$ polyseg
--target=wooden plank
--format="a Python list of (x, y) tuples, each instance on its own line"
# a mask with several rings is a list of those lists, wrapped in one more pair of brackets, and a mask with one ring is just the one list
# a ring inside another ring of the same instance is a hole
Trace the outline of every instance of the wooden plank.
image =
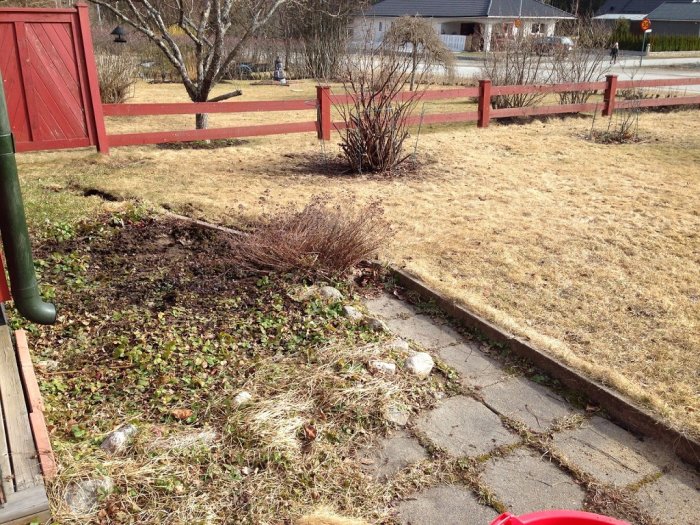
[(44, 417), (44, 406), (30, 355), (26, 333), (24, 330), (16, 330), (15, 334), (16, 350), (22, 379), (25, 389), (30, 416), (30, 423), (41, 469), (45, 480), (51, 480), (57, 475), (57, 467)]
[[(91, 34), (88, 8), (87, 4), (81, 3), (76, 4), (77, 21), (72, 24), (76, 32), (74, 40), (76, 47), (76, 54), (79, 70), (84, 72), (87, 83), (82, 82), (81, 75), (81, 87), (84, 96), (88, 94), (90, 103), (84, 106), (87, 116), (89, 111), (88, 127), (93, 135), (93, 141), (96, 145), (99, 152), (107, 154), (109, 150), (109, 146), (104, 119), (102, 102), (100, 97), (99, 84)], [(78, 52), (79, 48), (83, 53)]]
[(478, 111), (471, 111), (469, 112), (445, 113), (420, 115), (407, 118), (405, 122), (410, 125), (417, 125), (422, 123), (423, 125), (443, 123), (453, 123), (478, 121)]
[(618, 100), (616, 104), (616, 109), (620, 109), (644, 107), (657, 107), (681, 105), (691, 105), (700, 104), (700, 96), (694, 96), (690, 97), (672, 97), (653, 99), (627, 100)]
[(157, 103), (111, 104), (103, 104), (104, 116), (132, 116), (155, 115), (194, 114), (201, 113), (228, 113), (251, 112), (291, 111), (300, 110), (316, 110), (316, 99), (245, 102), (223, 102)]
[[(8, 498), (14, 491), (14, 477), (12, 471), (12, 466), (10, 460), (10, 454), (8, 448), (6, 434), (6, 427), (3, 412), (4, 411), (0, 410), (0, 473), (2, 477), (1, 484), (3, 494), (3, 498), (6, 502)], [(1, 311), (0, 314), (0, 329), (7, 327), (1, 324), (4, 320)], [(0, 341), (0, 353), (4, 353), (4, 349), (1, 346), (3, 341)]]
[(91, 146), (89, 138), (77, 138), (73, 139), (49, 140), (38, 142), (18, 142), (15, 144), (17, 152), (24, 152), (48, 150), (61, 149), (71, 149)]
[(27, 524), (35, 519), (41, 523), (50, 518), (49, 512), (49, 504), (45, 489), (43, 485), (38, 485), (14, 494), (8, 497), (8, 501), (4, 506), (0, 507), (0, 521), (3, 525), (16, 524)]
[(645, 80), (638, 80), (618, 81), (618, 89), (649, 87), (683, 86), (684, 85), (700, 85), (700, 77), (689, 77), (684, 78), (659, 79)]
[(539, 93), (543, 94), (552, 93), (558, 93), (572, 91), (590, 91), (603, 90), (606, 86), (606, 82), (589, 82), (587, 83), (572, 83), (550, 84), (535, 84), (521, 85), (499, 86), (493, 86), (491, 92), (492, 96), (499, 95), (525, 94), (532, 93)]
[(259, 136), (316, 131), (316, 121), (307, 122), (276, 124), (207, 129), (127, 134), (108, 135), (109, 147), (132, 145), (154, 144), (171, 142), (205, 140)]
[(15, 482), (15, 491), (20, 492), (36, 485), (42, 483), (38, 459), (30, 425), (29, 416), (22, 386), (18, 367), (10, 332), (8, 326), (0, 326), (0, 397), (3, 407), (8, 448)]
[(491, 114), (491, 118), (501, 118), (519, 116), (532, 116), (571, 113), (593, 111), (601, 105), (598, 103), (585, 103), (583, 104), (576, 104), (558, 105), (530, 107), (508, 108), (492, 110)]

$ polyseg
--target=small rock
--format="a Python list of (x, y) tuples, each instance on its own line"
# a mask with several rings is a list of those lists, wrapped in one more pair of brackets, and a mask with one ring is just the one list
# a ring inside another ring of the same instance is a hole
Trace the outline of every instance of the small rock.
[(397, 337), (388, 343), (386, 346), (389, 349), (408, 352), (410, 350), (410, 346), (408, 342), (402, 339)]
[(101, 449), (111, 454), (115, 454), (124, 450), (138, 430), (137, 427), (132, 424), (128, 424), (120, 427), (107, 435), (100, 446)]
[(241, 473), (246, 476), (248, 476), (252, 474), (253, 472), (251, 468), (246, 466), (241, 469)]
[(100, 498), (113, 490), (114, 484), (111, 478), (105, 477), (104, 478), (87, 480), (73, 483), (68, 487), (65, 496), (65, 502), (73, 514), (78, 515), (85, 515), (94, 511), (98, 505)]
[(360, 320), (364, 317), (362, 313), (357, 309), (351, 306), (344, 306), (343, 311), (344, 315), (351, 320), (355, 321)]
[(319, 289), (319, 295), (324, 298), (330, 300), (335, 300), (339, 301), (343, 299), (343, 295), (340, 291), (335, 288), (331, 286), (324, 286)]
[(249, 392), (245, 391), (242, 391), (234, 397), (234, 404), (239, 407), (248, 403), (252, 400), (252, 396)]
[(403, 426), (407, 425), (410, 415), (408, 411), (397, 405), (393, 404), (387, 406), (384, 412), (384, 419), (399, 426)]
[(395, 363), (375, 360), (369, 362), (369, 368), (374, 371), (385, 374), (390, 375), (394, 375), (396, 372), (396, 367)]
[(43, 371), (51, 372), (49, 371), (55, 371), (59, 369), (59, 365), (58, 361), (51, 359), (45, 359), (37, 362), (37, 368)]
[(428, 353), (422, 352), (418, 352), (407, 359), (405, 365), (407, 370), (408, 370), (420, 379), (423, 379), (429, 376), (435, 363), (432, 358)]
[(365, 321), (367, 327), (373, 331), (378, 332), (386, 332), (389, 330), (386, 324), (382, 320), (372, 317), (368, 317)]

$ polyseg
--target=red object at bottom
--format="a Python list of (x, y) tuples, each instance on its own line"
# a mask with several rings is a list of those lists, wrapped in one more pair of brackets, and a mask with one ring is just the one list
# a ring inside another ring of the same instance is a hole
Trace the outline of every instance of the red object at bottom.
[(6, 302), (11, 299), (10, 291), (7, 284), (5, 271), (2, 258), (2, 254), (0, 254), (0, 303)]
[(519, 516), (514, 516), (508, 513), (505, 513), (496, 518), (490, 525), (630, 525), (626, 522), (608, 517), (585, 512), (560, 510), (537, 512)]

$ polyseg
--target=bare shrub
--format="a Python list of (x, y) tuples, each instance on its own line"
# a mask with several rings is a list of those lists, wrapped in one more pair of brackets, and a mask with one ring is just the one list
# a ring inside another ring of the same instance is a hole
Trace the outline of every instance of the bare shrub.
[(638, 101), (633, 106), (627, 109), (618, 110), (613, 113), (608, 120), (607, 130), (599, 130), (591, 129), (590, 139), (596, 142), (606, 144), (617, 144), (639, 142), (639, 120), (641, 109)]
[[(548, 61), (535, 52), (533, 39), (519, 38), (512, 40), (507, 40), (494, 52), (490, 53), (486, 59), (482, 71), (485, 78), (490, 79), (495, 86), (510, 85), (526, 85), (552, 82), (554, 75), (553, 69), (548, 66)], [(536, 105), (543, 100), (546, 94), (536, 93), (524, 93), (526, 94), (500, 95), (492, 97), (492, 107), (496, 109), (500, 108), (523, 107)]]
[(334, 206), (326, 204), (318, 197), (300, 211), (288, 211), (268, 220), (249, 236), (243, 236), (236, 240), (237, 261), (243, 269), (255, 272), (270, 273), (298, 273), (313, 277), (329, 277), (342, 275), (361, 261), (373, 257), (386, 239), (389, 232), (388, 225), (383, 219), (383, 211), (377, 203), (359, 207), (348, 201)]
[(441, 65), (449, 73), (452, 69), (454, 61), (454, 55), (444, 44), (435, 30), (432, 23), (429, 19), (416, 16), (402, 16), (393, 22), (385, 37), (385, 41), (391, 46), (410, 53), (411, 61), (411, 72), (409, 86), (410, 91), (414, 91), (416, 74), (419, 64), (427, 70), (436, 65)]
[[(345, 123), (345, 129), (340, 130), (342, 152), (351, 169), (358, 173), (370, 172), (374, 173), (392, 171), (411, 156), (404, 152), (404, 143), (409, 135), (409, 118), (425, 88), (412, 92), (404, 91), (412, 75), (412, 58), (401, 52), (394, 43), (386, 42), (376, 48), (369, 42), (363, 51), (345, 58), (343, 70), (343, 88), (349, 99), (348, 103), (336, 105)], [(428, 73), (421, 69), (415, 78), (418, 85)]]
[[(582, 83), (599, 81), (610, 69), (609, 57), (607, 47), (612, 34), (612, 29), (603, 22), (586, 19), (574, 22), (574, 26), (568, 32), (576, 35), (576, 45), (573, 50), (565, 54), (555, 55), (554, 66), (558, 82), (565, 83)], [(591, 96), (595, 94), (595, 89), (585, 91), (577, 91), (563, 92), (559, 94), (561, 104), (573, 104), (586, 103)]]
[(122, 103), (133, 96), (133, 87), (137, 73), (137, 68), (135, 62), (131, 56), (124, 54), (98, 53), (96, 56), (96, 61), (101, 99), (103, 103), (113, 104)]

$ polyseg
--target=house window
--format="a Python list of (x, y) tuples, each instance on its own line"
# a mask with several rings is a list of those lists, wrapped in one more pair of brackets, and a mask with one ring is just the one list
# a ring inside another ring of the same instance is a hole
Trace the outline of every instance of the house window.
[(532, 34), (537, 34), (544, 33), (545, 31), (545, 24), (541, 23), (537, 23), (539, 24), (533, 24), (531, 30)]

